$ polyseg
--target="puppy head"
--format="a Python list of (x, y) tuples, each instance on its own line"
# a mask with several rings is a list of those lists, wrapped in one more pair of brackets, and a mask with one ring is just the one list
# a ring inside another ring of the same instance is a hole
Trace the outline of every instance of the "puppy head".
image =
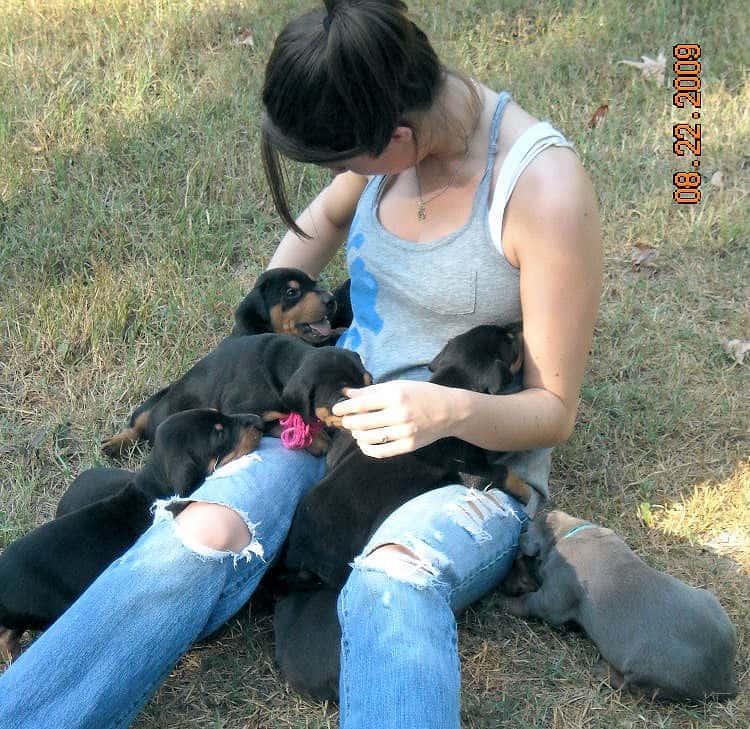
[(523, 342), (520, 324), (514, 324), (503, 327), (492, 325), (480, 325), (450, 340), (430, 364), (429, 368), (433, 373), (430, 381), (439, 384), (473, 390), (487, 394), (500, 394), (511, 385), (514, 377), (521, 369), (523, 360)]
[(176, 494), (188, 493), (218, 467), (255, 450), (260, 440), (264, 425), (262, 419), (255, 414), (226, 415), (212, 409), (195, 409), (174, 414), (161, 423), (156, 431), (154, 446), (149, 461), (157, 466)]
[(327, 341), (331, 335), (331, 321), (336, 309), (336, 303), (331, 293), (317, 287), (316, 282), (301, 270), (290, 268), (277, 268), (265, 272), (259, 277), (251, 291), (240, 304), (235, 313), (235, 324), (232, 335), (244, 335), (270, 332), (291, 334), (317, 345)]
[(559, 510), (554, 510), (537, 515), (529, 525), (527, 529), (521, 536), (519, 544), (520, 552), (525, 556), (543, 559), (552, 548), (570, 531), (576, 527), (588, 523)]
[(372, 377), (365, 369), (358, 354), (349, 350), (333, 347), (326, 347), (311, 351), (303, 360), (300, 366), (288, 381), (282, 394), (282, 399), (287, 410), (300, 413), (305, 421), (309, 423), (316, 417), (324, 421), (328, 426), (340, 427), (340, 418), (331, 414), (331, 409), (334, 404), (345, 398), (342, 391), (346, 387), (358, 388), (372, 384)]

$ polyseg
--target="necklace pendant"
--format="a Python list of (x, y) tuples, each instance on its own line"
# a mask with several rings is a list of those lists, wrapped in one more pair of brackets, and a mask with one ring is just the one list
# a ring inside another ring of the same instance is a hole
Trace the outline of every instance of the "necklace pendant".
[(418, 221), (424, 221), (426, 218), (426, 208), (424, 203), (420, 201), (418, 204), (417, 217)]

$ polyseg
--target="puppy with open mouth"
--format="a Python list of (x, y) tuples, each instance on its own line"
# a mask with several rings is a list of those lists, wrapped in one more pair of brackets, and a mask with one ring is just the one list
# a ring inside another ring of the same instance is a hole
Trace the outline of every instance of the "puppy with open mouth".
[(319, 287), (315, 281), (303, 271), (293, 268), (276, 268), (265, 271), (258, 279), (250, 292), (237, 307), (234, 316), (235, 323), (230, 336), (244, 336), (271, 332), (295, 335), (314, 345), (331, 344), (351, 322), (352, 317), (349, 299), (349, 281), (344, 283), (332, 292)]

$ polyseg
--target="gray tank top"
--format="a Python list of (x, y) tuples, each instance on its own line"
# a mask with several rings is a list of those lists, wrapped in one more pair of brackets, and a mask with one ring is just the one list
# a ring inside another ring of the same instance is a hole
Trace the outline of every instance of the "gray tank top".
[[(346, 245), (347, 265), (351, 280), (352, 325), (336, 344), (357, 352), (376, 383), (396, 379), (428, 380), (431, 374), (427, 366), (448, 340), (476, 326), (485, 324), (506, 325), (521, 320), (519, 270), (508, 262), (493, 242), (489, 227), (488, 203), (500, 121), (510, 95), (503, 91), (499, 96), (491, 127), (487, 165), (475, 194), (470, 217), (461, 229), (429, 243), (416, 243), (395, 236), (383, 227), (378, 218), (378, 206), (385, 182), (385, 176), (375, 176), (368, 183), (359, 200)], [(506, 453), (501, 459), (518, 476), (534, 487), (542, 498), (547, 497), (551, 448)], [(532, 503), (527, 510), (532, 512), (539, 503)]]

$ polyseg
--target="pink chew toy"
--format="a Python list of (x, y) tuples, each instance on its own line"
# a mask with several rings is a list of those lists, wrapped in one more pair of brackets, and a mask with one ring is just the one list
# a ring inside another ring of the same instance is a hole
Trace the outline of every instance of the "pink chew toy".
[(310, 425), (306, 424), (300, 414), (292, 412), (288, 417), (278, 420), (283, 429), (281, 435), (282, 444), (288, 449), (298, 449), (305, 448), (311, 445), (314, 436), (322, 430), (324, 426), (324, 422), (316, 418)]

